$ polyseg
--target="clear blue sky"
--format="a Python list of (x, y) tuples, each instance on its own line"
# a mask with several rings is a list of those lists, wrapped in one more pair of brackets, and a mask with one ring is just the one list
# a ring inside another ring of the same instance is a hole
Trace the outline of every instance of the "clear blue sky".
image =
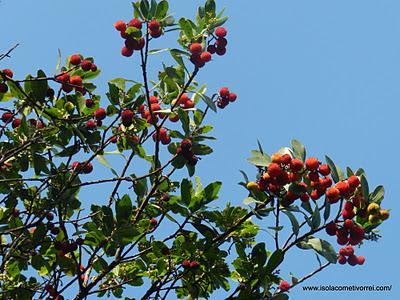
[[(254, 171), (245, 161), (250, 149), (254, 148), (259, 138), (268, 152), (273, 152), (281, 146), (288, 145), (292, 137), (301, 140), (313, 155), (321, 157), (328, 153), (340, 166), (363, 167), (369, 175), (370, 185), (384, 184), (386, 189), (385, 207), (394, 208), (390, 219), (381, 227), (383, 237), (379, 243), (368, 243), (357, 252), (367, 257), (365, 265), (356, 267), (334, 266), (310, 281), (309, 284), (393, 284), (393, 291), (387, 294), (359, 293), (305, 293), (299, 288), (292, 291), (292, 299), (300, 300), (333, 299), (399, 299), (398, 278), (399, 261), (397, 257), (399, 244), (397, 213), (400, 207), (398, 196), (398, 172), (400, 165), (397, 155), (399, 146), (400, 52), (400, 2), (395, 0), (377, 1), (373, 0), (333, 1), (308, 0), (304, 1), (235, 1), (221, 0), (219, 4), (231, 18), (227, 25), (229, 32), (228, 54), (223, 58), (210, 63), (198, 79), (208, 83), (211, 91), (223, 85), (228, 86), (239, 95), (238, 101), (222, 112), (210, 117), (210, 123), (215, 124), (214, 134), (218, 139), (213, 145), (216, 152), (203, 160), (198, 169), (204, 182), (222, 179), (224, 183), (221, 200), (239, 203), (246, 197), (245, 191), (235, 183), (242, 179), (238, 170)], [(10, 59), (2, 61), (0, 67), (11, 67), (19, 79), (41, 67), (51, 74), (55, 68), (58, 48), (66, 55), (77, 52), (93, 56), (103, 72), (97, 82), (103, 95), (106, 81), (115, 77), (138, 79), (140, 75), (130, 61), (120, 56), (121, 40), (112, 25), (120, 18), (127, 20), (132, 16), (130, 1), (107, 1), (1, 0), (0, 5), (0, 53), (17, 43), (21, 44)], [(299, 252), (287, 259), (281, 275), (287, 276), (291, 270), (297, 277), (309, 272), (315, 260), (310, 252)], [(175, 16), (193, 16), (199, 1), (170, 0)], [(160, 47), (174, 40), (163, 38)], [(262, 238), (272, 245), (267, 235), (262, 233)]]

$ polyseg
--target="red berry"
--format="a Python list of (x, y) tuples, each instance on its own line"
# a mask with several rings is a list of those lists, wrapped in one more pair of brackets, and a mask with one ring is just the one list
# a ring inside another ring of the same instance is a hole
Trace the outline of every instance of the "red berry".
[(52, 221), (54, 218), (54, 214), (52, 212), (48, 212), (46, 215), (47, 220)]
[(91, 71), (94, 72), (98, 71), (97, 70), (97, 66), (96, 65), (92, 63)]
[(0, 93), (6, 93), (8, 90), (8, 86), (4, 83), (0, 83)]
[(206, 63), (210, 61), (211, 61), (212, 57), (211, 53), (207, 52), (202, 52), (204, 53), (201, 53), (200, 57), (203, 62)]
[(199, 267), (200, 265), (200, 263), (196, 261), (192, 261), (190, 264), (190, 268), (194, 269)]
[(289, 290), (291, 286), (290, 283), (284, 280), (281, 280), (280, 285), (279, 283), (279, 287), (280, 291), (285, 292)]
[(14, 119), (12, 123), (12, 128), (14, 128), (14, 129), (19, 126), (20, 126), (21, 122), (22, 122), (21, 119), (17, 118), (18, 119)]
[(56, 300), (64, 300), (64, 297), (62, 295), (58, 295), (55, 299)]
[(227, 30), (225, 28), (221, 27), (217, 28), (215, 31), (215, 35), (219, 38), (224, 38), (227, 34)]
[(84, 174), (88, 174), (92, 172), (93, 170), (93, 165), (89, 162), (90, 163), (86, 163), (86, 164), (83, 168), (83, 170), (82, 170)]
[(350, 185), (345, 181), (341, 181), (336, 184), (336, 187), (340, 192), (342, 196), (347, 196), (349, 194), (350, 190)]
[(128, 27), (134, 27), (140, 30), (141, 28), (142, 30), (142, 22), (137, 18), (132, 19), (128, 24)]
[(347, 261), (346, 257), (342, 255), (341, 254), (338, 258), (338, 260), (337, 260), (339, 264), (340, 264), (344, 265)]
[(86, 99), (86, 107), (88, 108), (92, 108), (94, 105), (94, 100), (90, 99)]
[(195, 105), (194, 101), (189, 100), (185, 102), (184, 107), (184, 108), (188, 109), (196, 107), (195, 106)]
[(224, 47), (217, 47), (216, 52), (217, 55), (222, 56), (226, 54), (226, 48)]
[(182, 263), (182, 267), (186, 268), (190, 267), (190, 261), (188, 260), (184, 260)]
[(60, 231), (59, 227), (52, 227), (54, 228), (50, 228), (52, 229), (50, 230), (53, 235), (58, 235), (58, 234)]
[(149, 221), (150, 225), (155, 226), (156, 226), (158, 222), (157, 219), (153, 218), (152, 217)]
[(105, 119), (106, 115), (106, 113), (105, 109), (101, 108), (99, 108), (95, 111), (94, 116), (96, 120), (101, 120)]
[(2, 71), (4, 75), (5, 75), (10, 78), (13, 78), (13, 74), (12, 70), (8, 69), (3, 69)]
[(91, 130), (95, 130), (97, 128), (97, 124), (93, 121), (89, 120), (88, 122), (87, 120), (85, 127), (87, 128), (85, 129)]
[(351, 189), (355, 190), (360, 184), (360, 180), (358, 176), (350, 176), (347, 181)]
[(89, 60), (83, 60), (81, 64), (81, 66), (82, 70), (87, 71), (91, 70), (92, 66), (92, 62)]
[(189, 48), (189, 51), (193, 54), (198, 55), (202, 53), (203, 49), (202, 44), (195, 42), (197, 43), (192, 43)]
[(219, 92), (220, 96), (223, 98), (229, 98), (230, 93), (228, 88), (226, 87), (222, 87)]
[(161, 36), (162, 34), (162, 30), (160, 29), (156, 31), (150, 31), (150, 35), (154, 38), (157, 38)]
[(6, 123), (10, 122), (13, 118), (13, 114), (9, 112), (6, 112), (2, 114), (2, 120), (5, 124)]
[(342, 215), (343, 219), (350, 219), (354, 218), (355, 214), (352, 210), (342, 210)]
[(310, 197), (307, 193), (305, 193), (300, 196), (300, 200), (303, 202), (308, 202)]
[(230, 93), (228, 97), (229, 101), (232, 102), (233, 102), (237, 99), (237, 95), (234, 93)]
[(319, 178), (320, 180), (318, 172), (313, 171), (315, 172), (310, 172), (308, 175), (309, 180), (313, 182), (318, 182), (319, 184)]
[(335, 187), (328, 189), (326, 192), (326, 196), (331, 204), (338, 202), (338, 201), (340, 198), (340, 191), (336, 188)]
[(215, 45), (210, 45), (207, 47), (207, 51), (211, 53), (211, 54), (215, 54), (217, 50), (217, 49)]
[(326, 176), (323, 180), (323, 186), (326, 188), (330, 187), (332, 184), (333, 183), (331, 178), (327, 177)]
[(346, 201), (344, 205), (344, 209), (350, 211), (352, 211), (354, 207), (352, 203), (350, 201)]
[(354, 225), (353, 221), (349, 219), (346, 219), (344, 222), (343, 227), (350, 230)]
[(80, 163), (77, 161), (73, 162), (71, 165), (71, 169), (80, 169), (79, 166), (80, 168)]
[(119, 20), (115, 22), (114, 26), (117, 31), (124, 32), (126, 29), (126, 25), (124, 21), (120, 20)]
[(282, 174), (282, 169), (279, 165), (275, 163), (271, 163), (268, 167), (268, 174), (272, 177), (277, 177)]
[(61, 82), (65, 83), (69, 83), (70, 77), (69, 73), (65, 72), (62, 72), (62, 73), (56, 76), (56, 79)]
[(149, 22), (148, 27), (150, 31), (155, 32), (159, 31), (160, 29), (160, 24), (157, 20), (153, 20)]
[(319, 166), (319, 162), (317, 158), (311, 157), (306, 160), (306, 167), (308, 171), (314, 172), (318, 170)]
[(53, 286), (49, 284), (46, 284), (45, 289), (51, 296), (54, 296), (54, 293), (55, 291)]
[(355, 257), (354, 253), (352, 256), (351, 254), (348, 258), (348, 264), (352, 266), (354, 266), (358, 264), (358, 260), (356, 255)]
[(129, 110), (126, 110), (121, 113), (121, 115), (122, 123), (126, 126), (127, 126), (131, 125), (134, 117), (134, 115), (133, 111)]
[(70, 63), (73, 65), (79, 65), (81, 62), (81, 56), (77, 54), (73, 55), (70, 58)]
[(170, 114), (169, 116), (169, 120), (172, 122), (176, 122), (179, 121), (179, 115), (177, 114)]
[(82, 78), (80, 76), (76, 75), (75, 76), (71, 76), (70, 81), (71, 84), (77, 86), (82, 86)]
[(292, 172), (298, 173), (299, 172), (303, 169), (303, 162), (301, 160), (297, 159), (293, 159), (290, 164), (290, 168)]
[(346, 245), (348, 243), (348, 239), (347, 237), (339, 236), (341, 237), (337, 237), (337, 243), (340, 245)]
[(134, 51), (132, 51), (134, 50), (126, 47), (123, 47), (121, 50), (121, 54), (126, 57), (128, 57), (132, 56)]
[(163, 145), (167, 145), (171, 142), (171, 138), (168, 136), (164, 137), (160, 137), (162, 138), (160, 139)]
[(150, 96), (149, 98), (149, 102), (152, 104), (158, 103), (158, 98), (155, 96)]
[(326, 164), (322, 164), (319, 168), (319, 173), (324, 176), (328, 176), (330, 173), (330, 169), (328, 165)]
[(359, 265), (363, 265), (365, 261), (365, 257), (363, 256), (357, 256), (357, 262)]
[(354, 248), (350, 245), (348, 245), (344, 248), (346, 253), (348, 253), (345, 255), (349, 256), (354, 254)]
[(227, 39), (223, 38), (219, 38), (216, 42), (215, 45), (219, 48), (224, 48), (226, 47), (228, 42), (227, 43)]

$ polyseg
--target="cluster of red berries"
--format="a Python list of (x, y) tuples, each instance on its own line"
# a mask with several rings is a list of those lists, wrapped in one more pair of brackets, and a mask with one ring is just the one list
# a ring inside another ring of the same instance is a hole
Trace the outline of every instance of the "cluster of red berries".
[[(2, 77), (0, 77), (0, 93), (6, 93), (8, 91), (8, 87), (6, 83), (4, 82)], [(13, 78), (13, 74), (12, 70), (8, 69), (3, 69), (0, 73), (1, 73), (7, 77), (9, 78)]]
[(351, 245), (347, 245), (349, 246), (344, 247), (339, 250), (338, 263), (343, 265), (347, 263), (352, 266), (359, 265), (363, 265), (365, 261), (365, 257), (363, 256), (356, 256), (354, 253), (354, 249)]
[(60, 257), (62, 257), (69, 253), (73, 252), (77, 250), (79, 245), (80, 246), (83, 245), (84, 241), (84, 239), (80, 238), (78, 238), (74, 241), (55, 241), (54, 244), (54, 248), (58, 251), (57, 255)]
[[(123, 129), (120, 125), (117, 129), (117, 131), (114, 135), (110, 137), (110, 142), (115, 144), (116, 143), (117, 143), (120, 137), (125, 137), (127, 140), (131, 140), (134, 144), (138, 144), (140, 141), (139, 137), (137, 135), (133, 135), (128, 133), (124, 133), (123, 130)], [(122, 134), (119, 133), (122, 132)]]
[(79, 173), (88, 174), (92, 172), (93, 170), (93, 166), (90, 162), (86, 163), (87, 162), (80, 162), (76, 161), (71, 164), (71, 169)]
[(227, 87), (222, 87), (219, 92), (219, 96), (217, 101), (217, 105), (220, 109), (224, 109), (230, 102), (232, 102), (236, 101), (237, 97), (238, 96), (234, 93), (231, 93)]
[[(77, 75), (70, 76), (69, 72), (63, 71), (60, 75), (56, 75), (55, 79), (62, 84), (62, 88), (64, 92), (68, 93), (75, 89), (75, 91), (79, 91), (83, 96), (87, 93), (86, 89), (83, 85), (83, 81), (81, 76)], [(92, 61), (88, 59), (84, 59), (80, 54), (75, 54), (70, 57), (69, 63), (76, 67), (80, 67), (84, 71), (90, 71), (94, 72), (97, 71), (97, 67)]]
[[(22, 121), (20, 118), (13, 118), (15, 117), (13, 113), (9, 112), (4, 112), (6, 113), (3, 113), (1, 118), (4, 123), (7, 124), (11, 122), (12, 122), (11, 125), (13, 129), (14, 129), (20, 126)], [(29, 119), (28, 122), (28, 124), (39, 129), (43, 129), (46, 125), (42, 122), (34, 119)]]
[(196, 165), (198, 161), (198, 157), (196, 157), (192, 150), (192, 143), (190, 139), (185, 139), (181, 142), (179, 147), (177, 147), (176, 152), (177, 155), (180, 156), (184, 157), (189, 165), (194, 166)]
[[(159, 131), (159, 139), (163, 145), (167, 145), (171, 142), (171, 138), (168, 134), (168, 131), (164, 128), (160, 128)], [(152, 136), (154, 142), (156, 142), (157, 138), (157, 134), (155, 131)]]
[[(334, 222), (328, 223), (326, 226), (326, 231), (328, 235), (335, 236), (336, 234), (337, 240), (338, 245), (344, 245), (348, 244), (352, 245), (356, 245), (362, 242), (365, 233), (363, 227), (354, 222), (350, 219), (345, 219), (342, 226), (340, 226)], [(347, 204), (351, 202), (347, 202)]]
[(200, 263), (196, 261), (184, 260), (182, 263), (182, 267), (186, 269), (195, 269), (199, 267), (200, 265)]
[[(159, 102), (159, 100), (157, 96), (150, 96), (149, 99), (150, 104), (150, 108), (147, 109), (145, 105), (144, 104), (140, 105), (138, 109), (138, 113), (140, 113), (142, 118), (146, 119), (148, 123), (153, 124), (153, 125), (157, 124), (159, 117), (163, 118), (165, 116), (161, 113), (157, 111), (161, 111), (161, 106)], [(150, 109), (151, 107), (151, 111), (150, 113)], [(153, 119), (152, 117), (153, 114)]]
[(210, 44), (207, 49), (208, 52), (212, 54), (216, 53), (217, 55), (222, 56), (226, 54), (227, 38), (226, 40), (227, 31), (224, 27), (220, 27), (216, 29), (214, 33), (216, 37), (216, 40), (214, 44)]
[(207, 51), (203, 51), (203, 46), (201, 43), (195, 42), (189, 46), (189, 50), (191, 53), (190, 61), (198, 68), (202, 68), (207, 62), (211, 61), (212, 57), (211, 53)]
[(52, 297), (54, 297), (50, 299), (59, 300), (64, 300), (64, 297), (62, 295), (58, 295), (56, 296), (57, 293), (54, 287), (50, 284), (46, 284), (45, 287), (45, 291)]
[(142, 23), (139, 19), (135, 18), (130, 21), (126, 24), (125, 22), (121, 20), (117, 21), (114, 25), (115, 29), (120, 32), (121, 37), (125, 40), (124, 42), (124, 46), (121, 50), (121, 54), (126, 57), (128, 57), (132, 56), (135, 50), (140, 50), (144, 47), (145, 43), (144, 38), (137, 39), (128, 34), (126, 31), (129, 27), (132, 27), (137, 29), (140, 30), (142, 29)]

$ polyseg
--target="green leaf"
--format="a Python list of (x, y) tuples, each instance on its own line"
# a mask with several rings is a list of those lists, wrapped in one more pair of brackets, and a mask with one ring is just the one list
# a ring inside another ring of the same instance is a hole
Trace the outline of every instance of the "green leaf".
[(152, 16), (149, 15), (150, 10), (150, 6), (147, 0), (141, 0), (140, 3), (140, 9), (141, 13), (143, 16), (143, 17), (147, 19), (151, 19)]
[(332, 159), (327, 156), (325, 156), (326, 161), (331, 171), (332, 178), (334, 181), (336, 183), (340, 181), (339, 173), (338, 172), (336, 166), (332, 160)]
[(205, 5), (205, 11), (209, 19), (215, 18), (216, 12), (216, 5), (214, 0), (207, 0), (207, 1)]
[(191, 203), (192, 196), (191, 195), (192, 187), (192, 183), (186, 178), (182, 180), (181, 185), (181, 198), (184, 204), (187, 206)]
[(205, 102), (208, 107), (215, 112), (217, 112), (217, 108), (215, 104), (211, 98), (203, 94), (200, 94), (201, 99)]
[(295, 139), (291, 141), (291, 146), (294, 154), (296, 158), (297, 158), (305, 162), (306, 156), (306, 152), (305, 148), (303, 144), (297, 140), (295, 140)]
[(361, 188), (363, 195), (366, 199), (368, 201), (370, 201), (366, 198), (369, 197), (369, 187), (368, 182), (364, 174), (363, 173), (360, 177), (361, 184)]
[(162, 19), (167, 16), (169, 6), (167, 1), (163, 0), (159, 2), (157, 6), (156, 13), (155, 12), (156, 19)]
[(329, 218), (330, 217), (331, 205), (327, 198), (325, 200), (324, 218), (325, 223)]
[(222, 185), (222, 182), (214, 182), (210, 184), (206, 186), (207, 187), (203, 190), (202, 195), (204, 196), (205, 200), (205, 204), (207, 204), (217, 199), (218, 199), (218, 193)]
[(116, 201), (116, 216), (118, 223), (120, 223), (124, 221), (128, 222), (131, 215), (133, 209), (132, 202), (129, 196), (126, 193), (121, 199)]
[(380, 204), (382, 201), (383, 200), (385, 191), (383, 186), (382, 185), (378, 185), (380, 186), (377, 186), (370, 196), (370, 201), (373, 202)]
[(268, 273), (271, 273), (283, 262), (284, 256), (283, 250), (279, 249), (272, 253), (272, 254), (269, 259), (267, 264), (266, 269)]
[(189, 21), (184, 18), (181, 18), (178, 23), (180, 28), (184, 33), (187, 37), (188, 39), (192, 39), (193, 37), (193, 30), (191, 25)]
[(252, 197), (248, 197), (243, 200), (243, 204), (248, 205), (255, 203), (257, 203), (262, 204), (263, 202), (257, 200)]
[(263, 267), (266, 262), (267, 258), (266, 248), (265, 247), (265, 243), (259, 243), (253, 248), (252, 253), (252, 260), (256, 262), (259, 268)]
[(297, 236), (299, 232), (299, 224), (295, 216), (291, 212), (284, 210), (282, 210), (283, 213), (288, 216), (289, 219), (292, 225), (292, 229), (293, 233)]
[(337, 254), (336, 252), (330, 243), (322, 239), (316, 238), (315, 238), (311, 236), (298, 243), (297, 245), (299, 248), (307, 250), (308, 249), (312, 249), (322, 256), (330, 262), (334, 264), (336, 264), (337, 258)]
[(320, 226), (321, 222), (320, 212), (318, 206), (316, 205), (315, 209), (312, 216), (311, 225), (311, 229), (316, 229)]

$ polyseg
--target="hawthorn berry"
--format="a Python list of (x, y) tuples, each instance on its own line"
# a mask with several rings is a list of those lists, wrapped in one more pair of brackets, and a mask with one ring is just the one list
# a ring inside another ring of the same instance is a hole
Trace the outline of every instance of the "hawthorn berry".
[(358, 176), (350, 176), (347, 181), (351, 189), (355, 190), (360, 184), (360, 180)]
[(340, 192), (336, 187), (332, 187), (326, 191), (326, 196), (331, 204), (338, 202), (338, 201), (340, 198)]
[(345, 256), (341, 255), (339, 256), (337, 262), (338, 260), (338, 263), (343, 265), (346, 264), (347, 260)]
[(359, 265), (363, 265), (365, 261), (365, 257), (363, 256), (357, 256), (357, 262)]
[(80, 64), (81, 64), (81, 60), (82, 60), (80, 55), (76, 54), (72, 55), (70, 58), (70, 62), (71, 64), (76, 66)]
[(343, 181), (336, 183), (336, 188), (341, 192), (339, 193), (343, 196), (347, 196), (348, 195), (350, 191), (350, 187), (348, 183), (349, 182)]
[(293, 159), (290, 164), (290, 168), (292, 172), (298, 173), (299, 172), (303, 169), (303, 162), (301, 160), (297, 159)]
[(237, 94), (233, 93), (230, 93), (228, 97), (229, 101), (232, 102), (236, 101), (237, 97)]
[(148, 26), (149, 30), (155, 32), (153, 31), (157, 31), (159, 30), (161, 25), (160, 24), (157, 20), (153, 20), (149, 22)]
[(227, 34), (227, 30), (225, 28), (221, 27), (217, 28), (215, 31), (215, 35), (219, 38), (224, 38)]

